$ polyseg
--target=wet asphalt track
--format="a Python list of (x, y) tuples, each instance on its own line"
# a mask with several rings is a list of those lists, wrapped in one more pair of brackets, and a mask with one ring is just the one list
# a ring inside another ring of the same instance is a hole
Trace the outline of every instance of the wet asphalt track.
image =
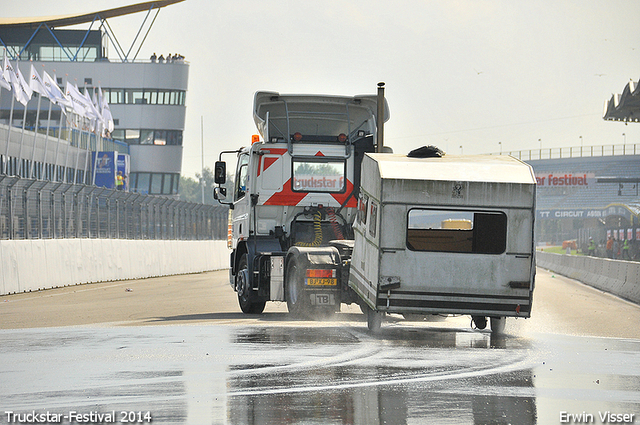
[[(236, 306), (224, 272), (122, 283), (105, 284), (0, 298), (0, 337), (0, 422), (36, 419), (28, 414), (49, 415), (52, 423), (129, 423), (186, 424), (541, 424), (578, 423), (578, 414), (589, 423), (615, 423), (600, 418), (608, 412), (617, 415), (607, 418), (640, 422), (640, 308), (546, 272), (539, 272), (532, 319), (508, 320), (505, 337), (495, 338), (489, 332), (470, 329), (467, 316), (413, 323), (392, 316), (378, 336), (369, 335), (363, 317), (352, 308), (327, 322), (291, 321), (284, 306), (274, 304), (261, 316), (243, 316)], [(19, 320), (19, 311), (31, 311), (29, 320)], [(104, 314), (88, 310), (104, 307)], [(174, 302), (163, 304), (162, 300), (170, 296)]]

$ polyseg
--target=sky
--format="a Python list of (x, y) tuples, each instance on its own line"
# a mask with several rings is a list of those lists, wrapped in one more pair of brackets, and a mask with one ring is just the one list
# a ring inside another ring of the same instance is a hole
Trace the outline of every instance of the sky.
[[(640, 2), (616, 0), (538, 0), (531, 2), (504, 0), (393, 0), (313, 0), (187, 0), (162, 9), (137, 58), (146, 60), (153, 54), (181, 53), (190, 64), (182, 170), (183, 176), (194, 177), (201, 169), (204, 150), (204, 164), (212, 169), (220, 151), (246, 146), (257, 132), (252, 117), (253, 96), (256, 91), (347, 95), (376, 94), (377, 82), (385, 82), (391, 117), (385, 126), (385, 143), (399, 154), (424, 145), (435, 145), (451, 154), (472, 154), (585, 146), (640, 144), (640, 124), (603, 121), (604, 103), (615, 93), (621, 93), (628, 81), (640, 79), (640, 33), (637, 29)], [(3, 5), (1, 17), (28, 17), (93, 12), (137, 2), (118, 0), (24, 0)], [(146, 12), (108, 20), (120, 43), (129, 47), (145, 17)]]

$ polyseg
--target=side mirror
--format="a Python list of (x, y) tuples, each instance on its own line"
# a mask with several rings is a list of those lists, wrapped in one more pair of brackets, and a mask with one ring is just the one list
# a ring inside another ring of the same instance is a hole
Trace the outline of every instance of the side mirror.
[(215, 199), (219, 201), (222, 201), (226, 200), (226, 192), (227, 192), (226, 188), (222, 187), (215, 187), (213, 193), (214, 200)]
[(214, 180), (216, 184), (224, 184), (226, 181), (226, 163), (223, 161), (216, 161), (214, 169)]

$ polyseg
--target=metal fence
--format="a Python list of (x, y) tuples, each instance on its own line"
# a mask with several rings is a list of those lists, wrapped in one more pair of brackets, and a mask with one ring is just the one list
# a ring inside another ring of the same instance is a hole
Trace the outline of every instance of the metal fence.
[(216, 206), (186, 202), (167, 197), (137, 194), (92, 186), (29, 179), (0, 175), (0, 239), (98, 238), (203, 240), (227, 239), (228, 207)]
[(557, 148), (534, 149), (517, 151), (507, 151), (496, 153), (490, 153), (490, 155), (510, 155), (523, 161), (553, 159), (576, 158), (612, 156), (629, 155), (636, 155), (640, 154), (640, 144), (623, 144), (621, 145), (578, 146), (571, 147)]

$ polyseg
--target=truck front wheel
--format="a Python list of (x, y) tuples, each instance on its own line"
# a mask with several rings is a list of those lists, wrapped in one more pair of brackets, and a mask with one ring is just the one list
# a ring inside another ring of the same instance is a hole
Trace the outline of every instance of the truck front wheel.
[(251, 287), (249, 278), (250, 274), (248, 267), (247, 254), (243, 254), (238, 265), (238, 272), (236, 276), (236, 288), (238, 295), (238, 299), (240, 307), (243, 313), (248, 314), (261, 314), (264, 310), (266, 302), (264, 301), (258, 301), (254, 300), (254, 295)]

